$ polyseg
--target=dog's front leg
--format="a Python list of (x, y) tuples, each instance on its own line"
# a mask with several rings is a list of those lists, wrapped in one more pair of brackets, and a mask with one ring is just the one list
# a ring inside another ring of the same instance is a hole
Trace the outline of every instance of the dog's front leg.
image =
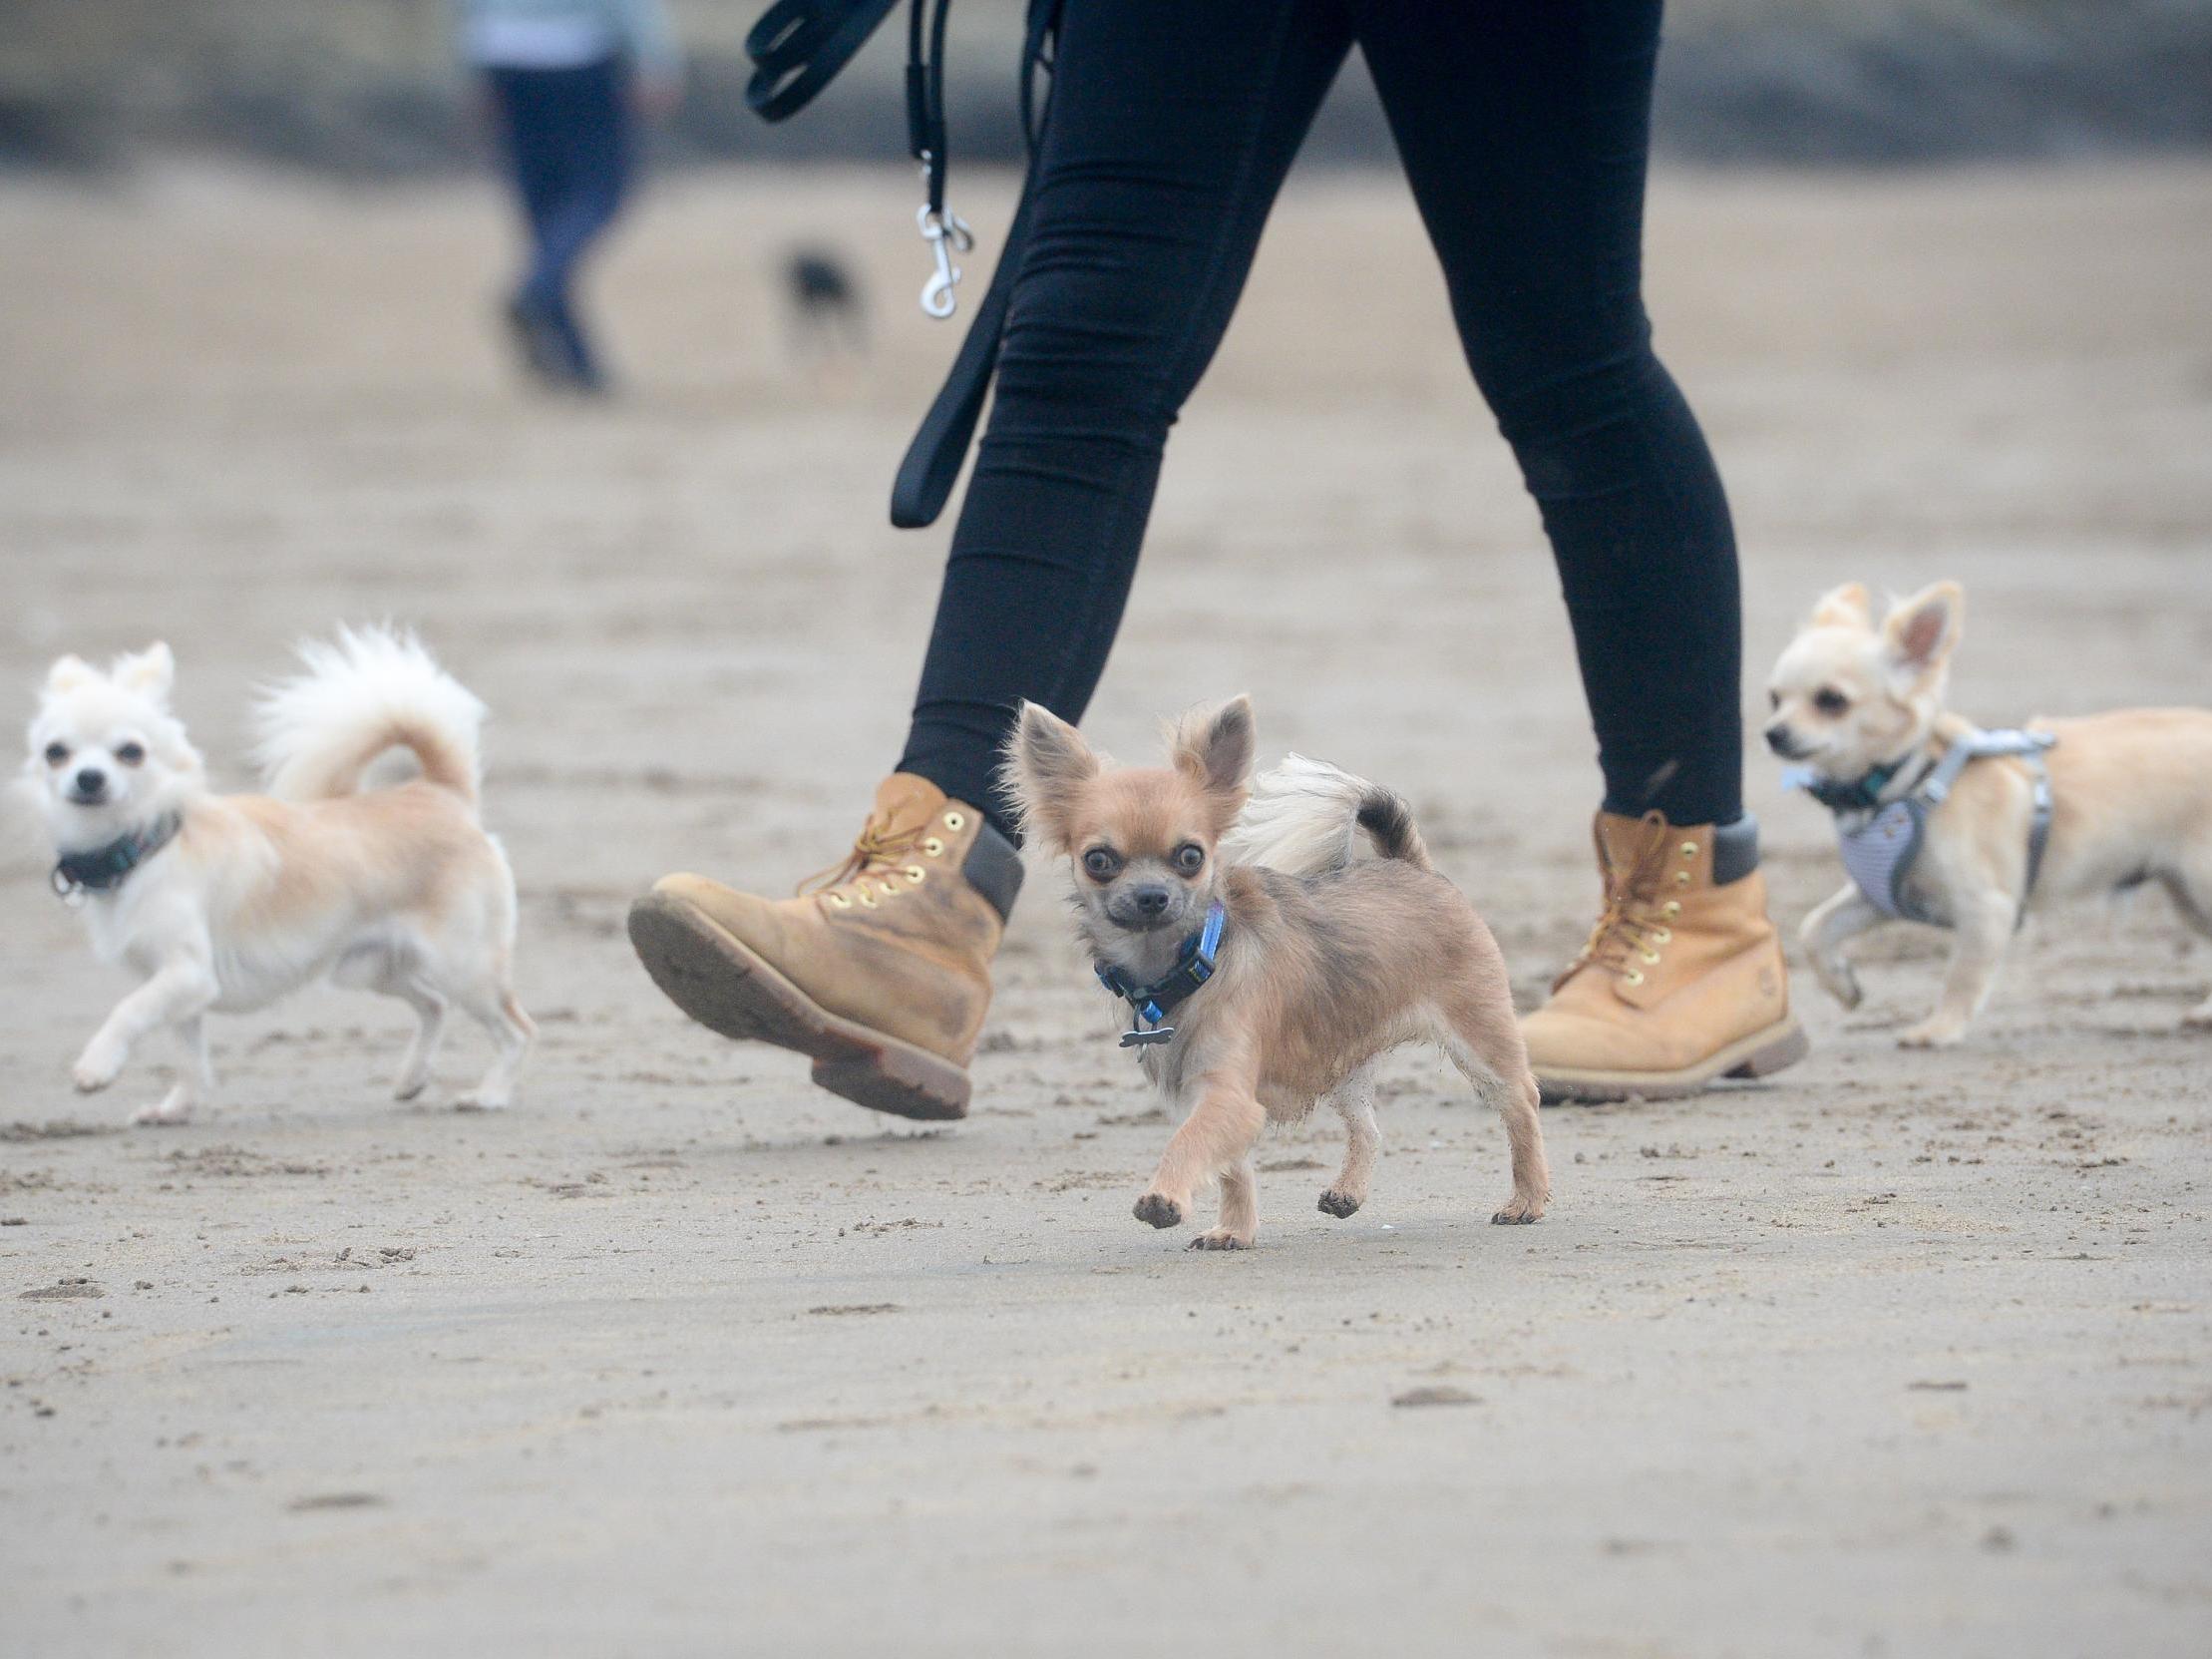
[(1885, 919), (1853, 882), (1808, 913), (1800, 927), (1799, 941), (1820, 984), (1846, 1011), (1858, 1008), (1863, 995), (1853, 967), (1841, 954), (1842, 945), (1879, 924)]
[[(1200, 1078), (1194, 1091), (1197, 1102), (1170, 1142), (1148, 1188), (1133, 1209), (1138, 1218), (1160, 1229), (1180, 1225), (1191, 1210), (1194, 1193), (1204, 1184), (1241, 1168), (1265, 1124), (1265, 1113), (1249, 1078), (1216, 1072)], [(1231, 1189), (1224, 1187), (1224, 1226), (1229, 1225), (1234, 1201)], [(1254, 1211), (1248, 1208), (1245, 1217), (1245, 1243), (1249, 1243)]]
[(220, 991), (209, 969), (195, 958), (177, 958), (168, 963), (118, 1004), (83, 1050), (72, 1071), (76, 1088), (89, 1093), (109, 1086), (120, 1072), (135, 1041), (155, 1029), (195, 1019), (214, 1003)]
[(1958, 1042), (1987, 998), (2014, 931), (2018, 913), (2016, 903), (2002, 892), (1983, 891), (1959, 903), (1954, 944), (1938, 1006), (1930, 1017), (1899, 1035), (1900, 1045), (1911, 1047), (1941, 1047)]
[(179, 1023), (176, 1029), (185, 1050), (186, 1068), (161, 1100), (141, 1108), (131, 1120), (138, 1124), (179, 1124), (188, 1121), (197, 1105), (213, 1092), (214, 1081), (203, 1016), (193, 1015)]
[(1249, 1248), (1254, 1243), (1257, 1227), (1257, 1183), (1252, 1161), (1248, 1155), (1221, 1173), (1221, 1209), (1217, 1227), (1193, 1239), (1189, 1248), (1199, 1250), (1232, 1250)]

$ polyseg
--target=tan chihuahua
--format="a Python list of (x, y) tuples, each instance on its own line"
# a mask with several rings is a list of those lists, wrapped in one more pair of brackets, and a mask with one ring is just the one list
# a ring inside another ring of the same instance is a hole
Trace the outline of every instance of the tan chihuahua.
[[(1944, 582), (1894, 606), (1878, 624), (1865, 587), (1852, 583), (1825, 596), (1774, 666), (1766, 740), (1777, 755), (1806, 764), (1809, 791), (1834, 811), (1851, 882), (1805, 918), (1800, 940), (1821, 984), (1847, 1008), (1859, 1006), (1861, 989), (1840, 948), (1856, 935), (1895, 917), (1950, 928), (1956, 939), (1937, 1009), (1899, 1037), (1907, 1047), (1957, 1043), (1986, 1000), (2013, 934), (2028, 909), (2158, 880), (2196, 931), (2212, 938), (2212, 712), (2188, 708), (2140, 709), (2033, 722), (2028, 732), (1986, 732), (1943, 708), (1949, 664), (1961, 637), (1964, 595), (1958, 583)], [(2212, 996), (2185, 1017), (2191, 1026), (2212, 1026)]]
[[(1326, 1095), (1347, 1125), (1347, 1156), (1318, 1208), (1344, 1218), (1365, 1202), (1377, 1148), (1372, 1073), (1379, 1054), (1408, 1040), (1433, 1039), (1504, 1118), (1511, 1149), (1513, 1192), (1494, 1222), (1535, 1222), (1550, 1196), (1537, 1095), (1497, 944), (1467, 899), (1433, 868), (1404, 801), (1389, 791), (1297, 756), (1264, 780), (1248, 808), (1256, 732), (1250, 699), (1240, 696), (1216, 710), (1193, 712), (1171, 727), (1169, 767), (1119, 769), (1089, 748), (1071, 725), (1027, 703), (1008, 744), (1005, 780), (1028, 832), (1050, 852), (1073, 860), (1079, 932), (1106, 983), (1135, 1013), (1123, 1045), (1137, 1047), (1144, 1070), (1184, 1119), (1133, 1213), (1159, 1229), (1181, 1224), (1201, 1187), (1221, 1182), (1220, 1225), (1192, 1241), (1192, 1249), (1241, 1249), (1253, 1244), (1258, 1221), (1252, 1149), (1267, 1121), (1297, 1121)], [(1353, 861), (1354, 826), (1365, 831), (1380, 858)]]

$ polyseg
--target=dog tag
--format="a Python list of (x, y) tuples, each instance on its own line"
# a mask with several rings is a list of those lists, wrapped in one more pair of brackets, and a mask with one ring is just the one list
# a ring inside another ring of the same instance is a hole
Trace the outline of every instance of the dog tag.
[(1131, 1030), (1122, 1034), (1119, 1045), (1125, 1048), (1167, 1042), (1175, 1037), (1174, 1027), (1159, 1027), (1148, 1031)]

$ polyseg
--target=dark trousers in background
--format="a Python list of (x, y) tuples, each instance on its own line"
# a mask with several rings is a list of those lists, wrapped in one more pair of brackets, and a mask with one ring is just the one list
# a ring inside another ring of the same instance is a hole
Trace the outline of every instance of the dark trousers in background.
[(618, 215), (632, 171), (633, 133), (626, 96), (627, 68), (620, 58), (564, 69), (488, 68), (484, 73), (498, 111), (506, 153), (532, 241), (530, 261), (517, 297), (549, 318), (573, 356), (573, 369), (586, 380), (596, 380), (598, 367), (574, 308), (573, 289), (578, 261)]
[[(993, 405), (955, 532), (903, 768), (998, 815), (991, 767), (1018, 698), (1079, 719), (1102, 671), (1128, 596), (1168, 430), (1225, 332), (1273, 200), (1320, 100), (1355, 41), (1368, 62), (1446, 283), (1466, 358), (1541, 510), (1571, 616), (1612, 811), (1661, 810), (1676, 823), (1730, 822), (1740, 815), (1740, 619), (1735, 548), (1720, 481), (1689, 409), (1652, 350), (1641, 294), (1642, 215), (1660, 5), (1651, 0), (1066, 0), (1028, 244), (1015, 280)], [(1354, 307), (1331, 326), (1367, 325)]]

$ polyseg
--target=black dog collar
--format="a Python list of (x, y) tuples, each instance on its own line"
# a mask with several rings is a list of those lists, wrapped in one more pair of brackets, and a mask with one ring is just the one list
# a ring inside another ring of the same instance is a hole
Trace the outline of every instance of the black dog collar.
[[(1212, 978), (1226, 920), (1225, 907), (1218, 901), (1210, 905), (1203, 929), (1183, 942), (1175, 968), (1157, 984), (1147, 987), (1133, 986), (1121, 971), (1103, 964), (1094, 965), (1099, 980), (1111, 993), (1131, 1004), (1134, 1024), (1119, 1039), (1122, 1047), (1165, 1042), (1173, 1038), (1175, 1028), (1161, 1024), (1171, 1012)], [(1150, 1029), (1139, 1029), (1138, 1021), (1146, 1023)]]
[(1883, 795), (1910, 760), (1911, 754), (1891, 763), (1876, 767), (1856, 780), (1842, 783), (1805, 770), (1784, 781), (1786, 785), (1793, 782), (1831, 812), (1859, 811), (1872, 812), (1884, 805)]
[(137, 868), (165, 847), (180, 832), (181, 816), (171, 812), (147, 827), (91, 851), (64, 856), (55, 866), (50, 879), (55, 893), (66, 900), (80, 899), (86, 892), (105, 892), (117, 888)]

